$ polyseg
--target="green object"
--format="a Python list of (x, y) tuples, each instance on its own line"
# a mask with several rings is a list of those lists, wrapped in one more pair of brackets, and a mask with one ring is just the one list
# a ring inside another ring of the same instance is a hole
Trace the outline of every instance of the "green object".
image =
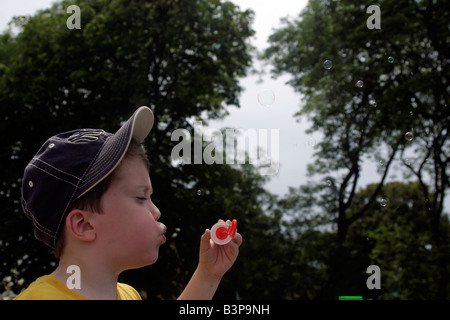
[(361, 296), (339, 296), (339, 300), (363, 300), (363, 297)]

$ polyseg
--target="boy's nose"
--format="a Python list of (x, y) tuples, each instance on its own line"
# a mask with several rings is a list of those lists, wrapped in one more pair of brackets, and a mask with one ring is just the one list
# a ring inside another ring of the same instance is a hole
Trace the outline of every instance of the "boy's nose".
[(155, 221), (158, 221), (161, 216), (161, 212), (159, 210), (155, 205), (152, 209), (152, 213), (154, 217)]

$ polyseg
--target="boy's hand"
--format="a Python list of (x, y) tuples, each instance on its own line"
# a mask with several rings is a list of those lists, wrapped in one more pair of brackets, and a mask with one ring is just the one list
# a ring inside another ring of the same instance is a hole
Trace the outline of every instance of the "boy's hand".
[[(233, 239), (225, 245), (216, 245), (211, 239), (211, 235), (210, 230), (207, 229), (201, 238), (200, 245), (199, 264), (191, 279), (185, 289), (179, 297), (179, 299), (196, 300), (211, 299), (213, 296), (223, 276), (231, 267), (237, 258), (239, 251), (239, 247), (242, 242), (242, 236), (238, 233), (236, 233)], [(226, 221), (230, 224), (232, 222)]]
[[(211, 234), (209, 229), (207, 229), (201, 238), (199, 260), (199, 264), (198, 269), (201, 270), (203, 274), (221, 279), (224, 274), (229, 270), (235, 261), (239, 253), (239, 247), (242, 243), (243, 240), (241, 235), (238, 232), (229, 243), (225, 245), (218, 245), (211, 240)], [(226, 223), (231, 224), (229, 220)]]

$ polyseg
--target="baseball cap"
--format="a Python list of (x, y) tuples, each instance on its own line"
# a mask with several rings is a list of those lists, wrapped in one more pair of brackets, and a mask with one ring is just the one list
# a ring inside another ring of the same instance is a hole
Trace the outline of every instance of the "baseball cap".
[(137, 109), (115, 134), (109, 133), (101, 129), (79, 129), (58, 134), (48, 139), (25, 168), (22, 183), (22, 207), (26, 215), (34, 223), (34, 233), (35, 237), (54, 249), (65, 218), (69, 211), (73, 202), (89, 191), (109, 175), (119, 164), (126, 152), (132, 138), (141, 143), (149, 133), (154, 123), (154, 117), (152, 112), (148, 107), (142, 106)]

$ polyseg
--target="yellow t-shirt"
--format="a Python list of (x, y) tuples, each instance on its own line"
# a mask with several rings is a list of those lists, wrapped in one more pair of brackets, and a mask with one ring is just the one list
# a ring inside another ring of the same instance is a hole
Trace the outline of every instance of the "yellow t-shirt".
[[(90, 299), (68, 288), (55, 277), (51, 275), (47, 275), (38, 278), (26, 289), (13, 299), (16, 300), (90, 300)], [(141, 300), (139, 293), (132, 287), (126, 284), (121, 283), (117, 283), (117, 300)]]

